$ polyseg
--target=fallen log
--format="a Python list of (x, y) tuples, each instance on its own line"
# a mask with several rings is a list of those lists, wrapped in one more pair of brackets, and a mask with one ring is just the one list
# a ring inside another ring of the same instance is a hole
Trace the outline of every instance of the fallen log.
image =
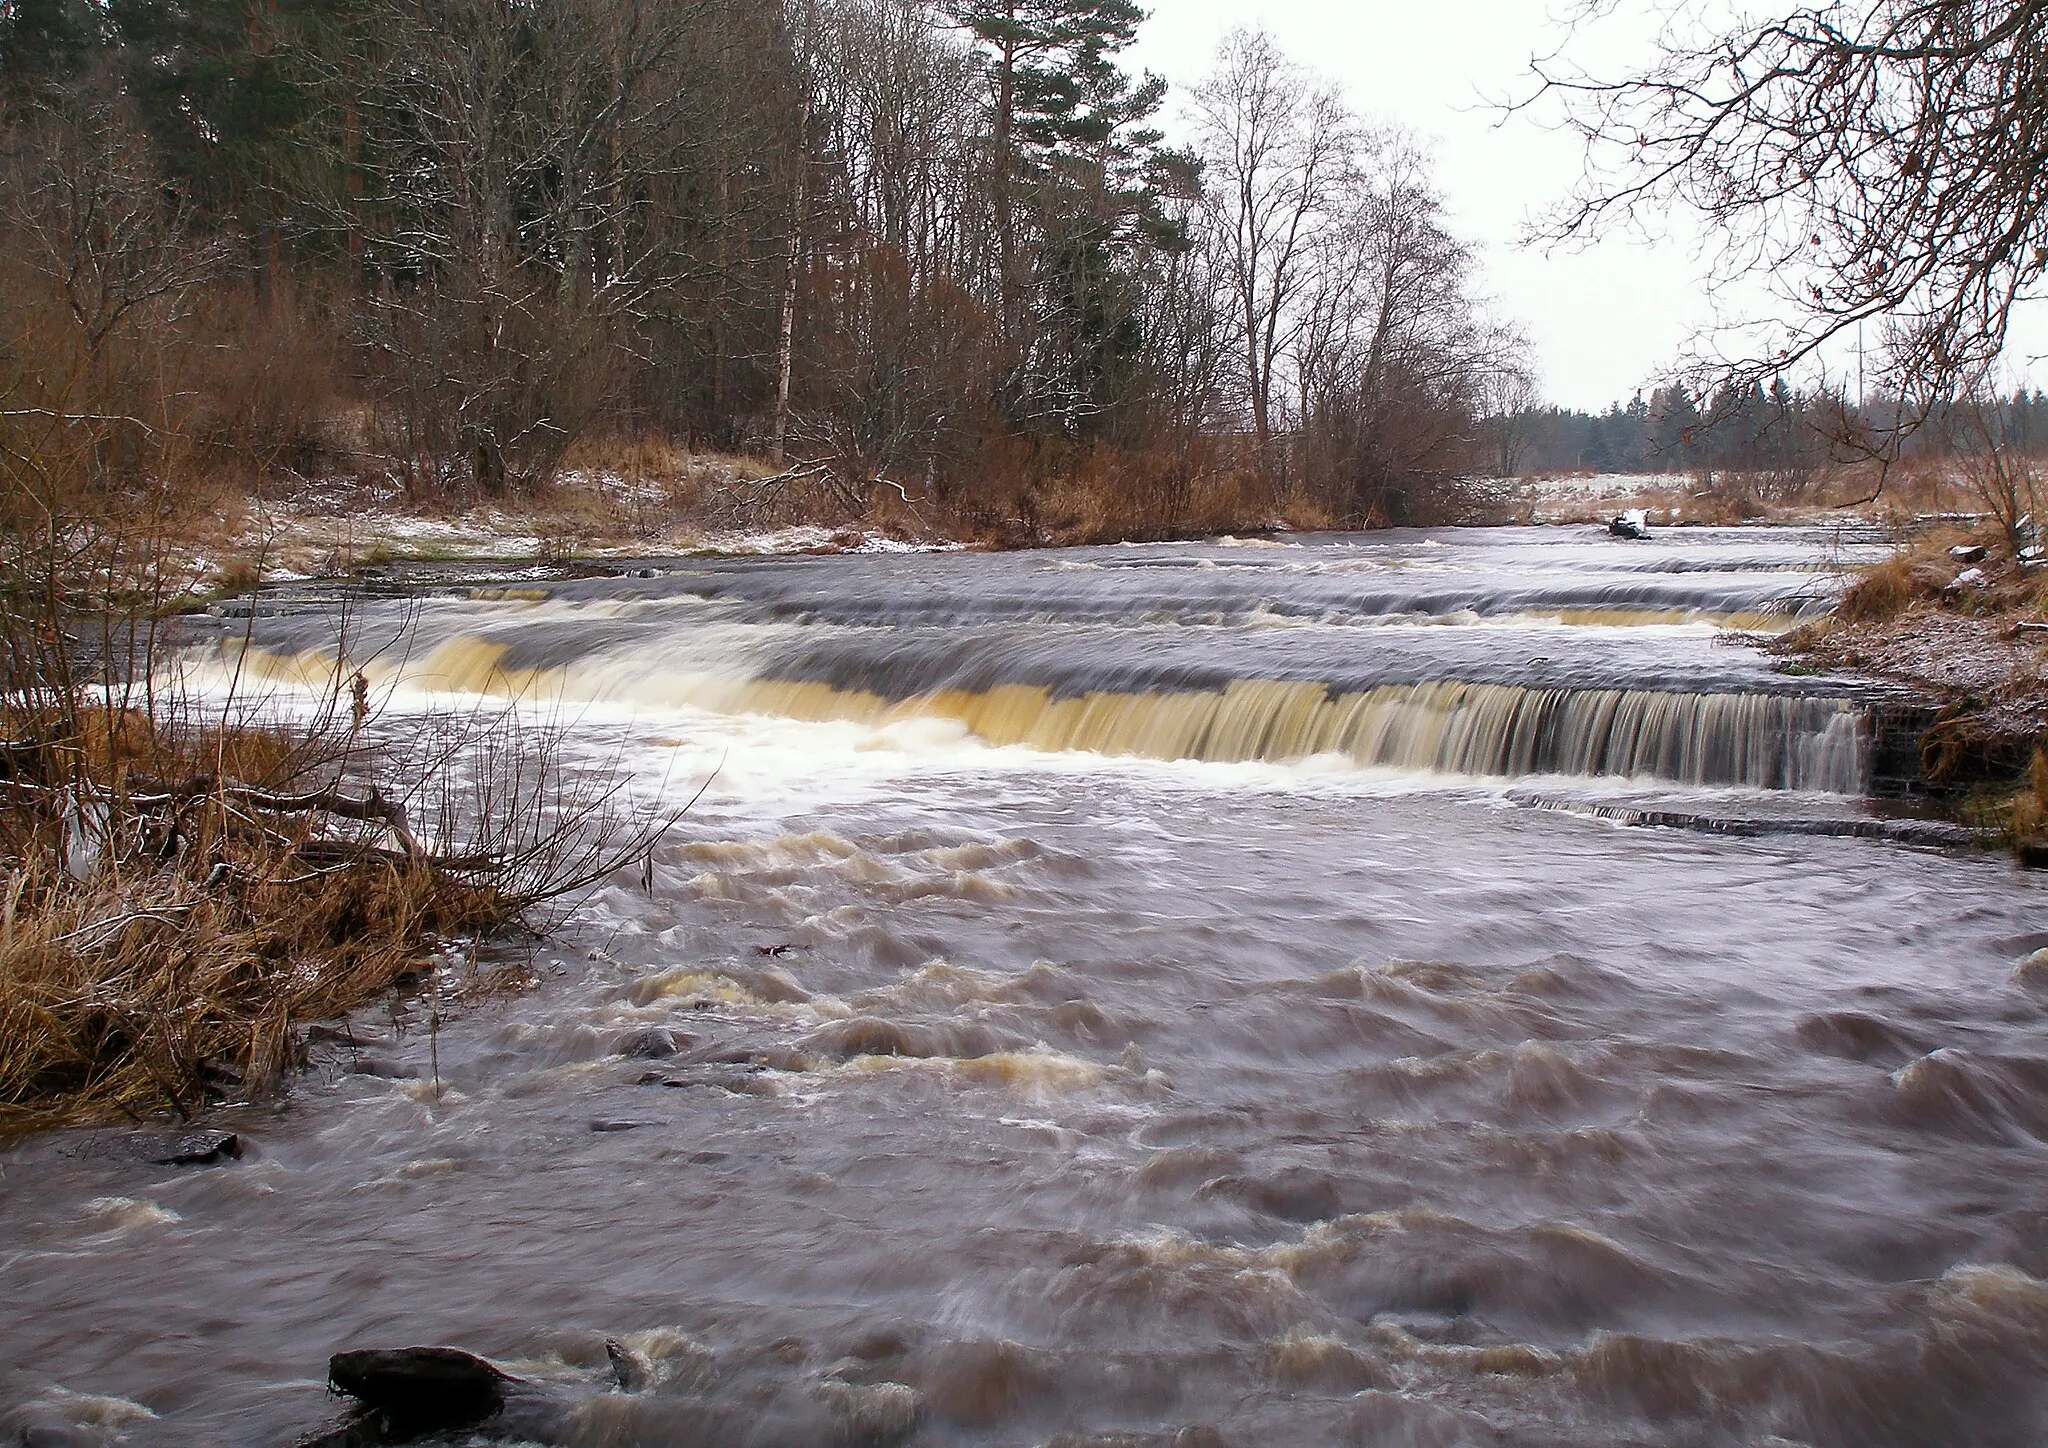
[(203, 774), (174, 787), (144, 776), (131, 780), (151, 792), (129, 794), (124, 802), (132, 809), (147, 811), (175, 808), (214, 799), (271, 814), (298, 815), (320, 813), (338, 818), (386, 824), (408, 855), (417, 856), (424, 853), (408, 826), (402, 804), (387, 798), (373, 785), (365, 796), (351, 796), (334, 787), (299, 793), (284, 793)]

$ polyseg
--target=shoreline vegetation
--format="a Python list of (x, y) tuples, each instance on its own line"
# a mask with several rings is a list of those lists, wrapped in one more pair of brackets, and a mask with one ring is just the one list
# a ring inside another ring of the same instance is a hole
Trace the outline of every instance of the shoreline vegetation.
[[(179, 576), (176, 606), (265, 584), (343, 578), (393, 563), (448, 563), (560, 566), (662, 556), (885, 552), (925, 549), (995, 551), (1330, 530), (1341, 524), (1315, 508), (1249, 505), (1256, 488), (1218, 483), (1219, 506), (1167, 524), (1124, 512), (1077, 480), (1062, 505), (998, 524), (907, 498), (866, 512), (850, 511), (818, 493), (749, 493), (775, 472), (768, 459), (639, 440), (582, 445), (550, 484), (517, 499), (413, 498), (398, 486), (341, 474), (310, 480), (291, 474), (200, 489), (176, 507), (169, 565)], [(1584, 473), (1466, 479), (1429, 521), (1438, 526), (1605, 524), (1618, 513), (1641, 509), (1655, 528), (1764, 523), (1875, 527), (1906, 537), (1951, 518), (1984, 516), (1981, 501), (1951, 464), (1931, 463), (1896, 476), (1872, 499), (1877, 471), (1867, 464), (1814, 469), (1791, 487), (1778, 474)]]
[(444, 1014), (531, 981), (502, 946), (555, 924), (548, 911), (645, 855), (673, 819), (635, 806), (621, 780), (574, 775), (561, 764), (557, 734), (515, 712), (407, 720), (402, 742), (379, 731), (363, 690), (344, 680), (323, 705), (294, 717), (139, 686), (127, 696), (94, 688), (0, 711), (0, 1141), (57, 1126), (195, 1119), (216, 1106), (269, 1100), (288, 1085), (321, 1028), (383, 998), (436, 1031)]
[(1773, 638), (1756, 640), (1789, 673), (1846, 672), (1892, 684), (1926, 713), (1926, 727), (1919, 740), (1919, 784), (1935, 798), (1945, 800), (1962, 821), (1995, 834), (2028, 866), (2048, 866), (2048, 578), (2030, 518), (2019, 536), (1995, 525), (1942, 523), (1902, 540), (1892, 558), (1863, 570), (1831, 614)]

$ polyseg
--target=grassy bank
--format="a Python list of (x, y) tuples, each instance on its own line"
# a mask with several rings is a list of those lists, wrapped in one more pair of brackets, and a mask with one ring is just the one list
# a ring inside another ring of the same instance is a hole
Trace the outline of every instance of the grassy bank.
[(66, 1123), (192, 1116), (221, 1101), (260, 1099), (284, 1087), (301, 1058), (307, 1029), (398, 991), (431, 994), (437, 1006), (502, 988), (516, 977), (477, 967), (478, 944), (532, 920), (535, 907), (602, 877), (647, 847), (649, 822), (629, 815), (611, 784), (578, 787), (553, 766), (550, 740), (504, 716), (486, 720), (409, 721), (410, 750), (381, 747), (347, 709), (295, 724), (224, 725), (158, 700), (156, 709), (0, 711), (7, 733), (0, 766), (0, 1136)]
[(2031, 533), (1990, 524), (1923, 527), (1907, 538), (1890, 558), (1861, 571), (1833, 614), (1766, 643), (1788, 672), (1847, 671), (1886, 681), (1933, 710), (1934, 719), (1921, 740), (1921, 778), (1930, 789), (1949, 798), (1974, 822), (2000, 830), (2029, 861), (2048, 860), (2048, 567), (2022, 561)]

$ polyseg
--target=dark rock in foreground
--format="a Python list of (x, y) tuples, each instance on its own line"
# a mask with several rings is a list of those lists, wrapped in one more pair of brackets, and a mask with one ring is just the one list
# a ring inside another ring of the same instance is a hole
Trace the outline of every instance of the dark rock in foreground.
[(507, 1389), (519, 1381), (482, 1358), (448, 1347), (415, 1347), (391, 1350), (368, 1350), (339, 1353), (330, 1359), (329, 1380), (332, 1390), (357, 1400), (369, 1416), (377, 1417), (385, 1442), (425, 1433), (474, 1426), (504, 1409)]

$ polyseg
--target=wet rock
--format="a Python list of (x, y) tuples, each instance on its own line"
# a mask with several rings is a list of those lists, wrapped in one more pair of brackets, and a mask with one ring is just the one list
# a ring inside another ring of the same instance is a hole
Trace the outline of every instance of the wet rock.
[(199, 1165), (214, 1164), (241, 1158), (244, 1148), (238, 1133), (214, 1130), (206, 1130), (174, 1138), (161, 1144), (148, 1158), (153, 1165)]
[(603, 1346), (618, 1385), (624, 1392), (637, 1393), (653, 1385), (657, 1379), (657, 1372), (652, 1360), (616, 1339), (607, 1338)]
[(810, 1001), (813, 996), (785, 971), (778, 969), (735, 971), (735, 976), (751, 994), (761, 1001), (771, 1004), (802, 1004)]
[(800, 1042), (802, 1050), (823, 1060), (846, 1061), (869, 1056), (926, 1059), (946, 1058), (972, 1060), (1023, 1047), (1024, 1041), (1002, 1037), (978, 1022), (957, 1020), (934, 1024), (904, 1024), (877, 1017), (865, 1016), (829, 1023)]
[(367, 1410), (352, 1415), (338, 1423), (302, 1436), (294, 1441), (293, 1448), (380, 1448), (389, 1441), (379, 1416)]
[(412, 1347), (392, 1350), (363, 1350), (338, 1353), (329, 1360), (329, 1385), (334, 1391), (355, 1399), (378, 1418), (388, 1442), (423, 1433), (472, 1428), (505, 1408), (508, 1389), (518, 1381), (486, 1360), (451, 1347)]
[(371, 1054), (362, 1054), (352, 1058), (349, 1064), (350, 1073), (357, 1075), (396, 1080), (417, 1079), (418, 1071), (411, 1066)]
[(590, 1130), (595, 1134), (618, 1134), (651, 1127), (654, 1123), (634, 1120), (616, 1120), (598, 1119), (590, 1121)]
[(811, 1359), (812, 1351), (810, 1343), (800, 1336), (786, 1335), (768, 1342), (763, 1353), (769, 1360), (788, 1366), (801, 1367)]
[(753, 1072), (772, 1071), (801, 1072), (809, 1069), (812, 1060), (804, 1050), (783, 1046), (766, 1045), (726, 1047), (692, 1056), (690, 1064), (700, 1066), (741, 1068)]
[(2048, 993), (2048, 948), (2036, 950), (2019, 961), (2013, 972), (2013, 980), (2030, 991)]
[(91, 1448), (105, 1448), (117, 1440), (112, 1431), (92, 1425), (70, 1422), (38, 1404), (0, 1416), (0, 1441), (10, 1448)]
[(833, 1023), (812, 1034), (803, 1042), (807, 1049), (824, 1058), (843, 1061), (865, 1056), (916, 1056), (930, 1053), (919, 1049), (924, 1043), (913, 1039), (910, 1031), (897, 1023), (874, 1017), (857, 1017)]
[(67, 1153), (79, 1158), (122, 1161), (161, 1166), (217, 1165), (241, 1157), (245, 1148), (239, 1134), (215, 1129), (184, 1132), (160, 1132), (122, 1133), (94, 1136)]
[(764, 1064), (718, 1065), (702, 1067), (683, 1075), (663, 1077), (660, 1084), (669, 1089), (683, 1090), (698, 1089), (717, 1090), (736, 1095), (763, 1096), (776, 1094), (777, 1088), (767, 1074), (770, 1068)]
[(88, 1429), (73, 1425), (55, 1424), (43, 1424), (23, 1428), (17, 1441), (21, 1448), (99, 1448), (108, 1441), (105, 1436)]
[(354, 1047), (361, 1043), (349, 1025), (315, 1024), (304, 1029), (302, 1040), (307, 1045), (338, 1044)]
[(869, 1330), (847, 1345), (847, 1362), (867, 1365), (857, 1370), (842, 1370), (834, 1374), (850, 1381), (867, 1381), (875, 1365), (894, 1365), (904, 1360), (916, 1346), (911, 1331), (901, 1327), (887, 1326)]
[(630, 1059), (657, 1060), (672, 1057), (696, 1043), (696, 1038), (686, 1033), (679, 1034), (665, 1027), (656, 1026), (630, 1032), (620, 1038), (613, 1048), (614, 1055)]

